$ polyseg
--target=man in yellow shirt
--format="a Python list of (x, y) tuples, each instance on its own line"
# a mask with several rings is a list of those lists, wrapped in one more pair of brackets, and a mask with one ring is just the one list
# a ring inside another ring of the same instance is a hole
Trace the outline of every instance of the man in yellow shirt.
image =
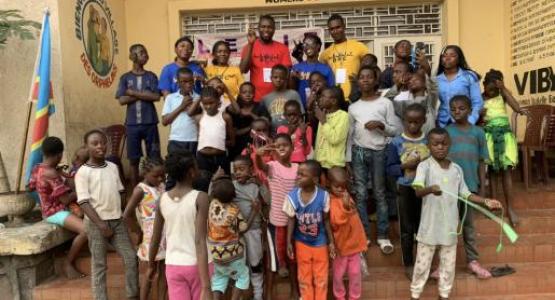
[(369, 52), (367, 46), (356, 40), (347, 40), (345, 33), (345, 22), (342, 16), (338, 14), (332, 14), (327, 21), (328, 29), (334, 41), (328, 48), (323, 51), (320, 57), (320, 61), (328, 64), (334, 72), (335, 76), (336, 84), (339, 84), (343, 91), (346, 98), (350, 95), (351, 89), (351, 81), (355, 78), (360, 66), (360, 62), (364, 55)]

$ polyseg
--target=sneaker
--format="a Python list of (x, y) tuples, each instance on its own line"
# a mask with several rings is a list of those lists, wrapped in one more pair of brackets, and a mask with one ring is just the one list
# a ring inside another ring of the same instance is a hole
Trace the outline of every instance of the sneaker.
[(389, 239), (378, 239), (377, 242), (378, 246), (379, 246), (382, 253), (388, 255), (394, 252), (394, 248)]
[(488, 279), (492, 277), (492, 275), (487, 269), (483, 268), (477, 260), (472, 260), (468, 265), (468, 271), (472, 274), (477, 275), (475, 276), (479, 279)]

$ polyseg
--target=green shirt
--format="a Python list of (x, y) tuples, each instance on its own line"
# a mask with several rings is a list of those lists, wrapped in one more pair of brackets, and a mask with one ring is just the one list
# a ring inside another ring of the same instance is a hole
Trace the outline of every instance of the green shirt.
[(325, 124), (319, 123), (319, 124), (315, 146), (315, 159), (325, 168), (330, 168), (335, 166), (344, 167), (345, 165), (345, 156), (346, 146), (349, 129), (349, 120), (348, 113), (342, 110), (335, 111), (337, 112), (327, 114), (327, 119)]

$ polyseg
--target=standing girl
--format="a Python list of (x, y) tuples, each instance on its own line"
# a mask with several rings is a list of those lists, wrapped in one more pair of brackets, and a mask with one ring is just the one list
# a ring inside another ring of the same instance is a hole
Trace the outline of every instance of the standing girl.
[(318, 104), (314, 110), (314, 115), (318, 122), (318, 131), (315, 146), (315, 159), (320, 162), (324, 170), (329, 169), (335, 166), (341, 167), (345, 167), (345, 151), (349, 130), (349, 118), (348, 113), (344, 110), (347, 106), (341, 89), (336, 87), (330, 87), (323, 90), (318, 100)]
[(156, 214), (152, 238), (149, 253), (149, 266), (147, 277), (151, 280), (157, 269), (156, 255), (160, 247), (160, 243), (163, 234), (167, 242), (166, 251), (166, 275), (168, 286), (169, 300), (186, 299), (211, 299), (209, 268), (210, 258), (208, 254), (206, 241), (209, 200), (207, 194), (193, 189), (193, 181), (199, 174), (194, 155), (186, 150), (178, 150), (169, 154), (166, 160), (165, 167), (168, 174), (177, 181), (176, 185), (170, 190), (162, 194), (159, 203), (159, 213)]
[(301, 104), (295, 100), (288, 100), (284, 106), (284, 115), (287, 121), (287, 125), (282, 125), (277, 128), (277, 133), (289, 134), (293, 142), (293, 151), (291, 157), (291, 161), (295, 163), (301, 163), (305, 161), (312, 150), (313, 135), (311, 126), (307, 126), (303, 119), (303, 115), (301, 111)]
[(201, 81), (205, 76), (203, 69), (195, 63), (189, 61), (192, 55), (194, 49), (194, 45), (190, 38), (184, 36), (180, 38), (174, 44), (176, 56), (174, 62), (166, 65), (161, 72), (158, 87), (164, 97), (171, 93), (179, 91), (177, 76), (177, 71), (181, 68), (186, 67), (192, 71), (195, 79), (194, 88), (194, 92), (200, 95), (201, 85)]
[[(213, 46), (212, 53), (213, 57), (212, 64), (205, 68), (207, 78), (211, 78), (216, 77), (222, 80), (230, 94), (235, 98), (238, 96), (240, 86), (245, 81), (238, 66), (229, 66), (230, 48), (228, 43), (224, 41), (217, 41)], [(226, 93), (224, 96), (226, 102), (228, 103), (232, 100)]]
[[(163, 182), (165, 177), (163, 162), (159, 159), (152, 159), (148, 158), (141, 161), (140, 170), (140, 176), (144, 178), (134, 189), (123, 214), (123, 218), (127, 220), (135, 213), (142, 231), (142, 240), (138, 248), (137, 255), (140, 261), (144, 263), (148, 263), (150, 245), (152, 237), (155, 216), (158, 209), (158, 202), (161, 194), (164, 190), (164, 186)], [(165, 266), (164, 262), (165, 254), (165, 240), (163, 239), (159, 250), (154, 259), (158, 262), (158, 268), (156, 271), (158, 278), (157, 284), (158, 288), (158, 295), (157, 299), (167, 299), (167, 288), (165, 274)], [(141, 283), (140, 292), (140, 300), (148, 300), (151, 287), (151, 280), (144, 278)]]
[(469, 67), (461, 48), (455, 45), (448, 45), (442, 51), (437, 72), (437, 78), (440, 104), (437, 119), (438, 126), (443, 127), (453, 122), (450, 113), (450, 100), (457, 95), (464, 95), (471, 99), (471, 106), (472, 111), (468, 118), (469, 121), (473, 126), (479, 118), (480, 112), (483, 106), (483, 101), (479, 85), (480, 75), (478, 74)]
[(503, 74), (499, 71), (491, 69), (486, 75), (483, 83), (484, 87), (484, 96), (485, 124), (484, 129), (490, 158), (488, 162), (491, 169), (491, 183), (490, 187), (491, 191), (491, 195), (494, 199), (500, 172), (502, 176), (502, 183), (510, 220), (514, 226), (518, 222), (518, 218), (512, 208), (511, 203), (513, 202), (512, 189), (512, 180), (511, 176), (512, 170), (518, 163), (518, 155), (517, 144), (514, 133), (511, 130), (508, 115), (506, 109), (506, 103), (516, 112), (520, 114), (524, 113), (510, 91), (505, 86), (503, 80)]

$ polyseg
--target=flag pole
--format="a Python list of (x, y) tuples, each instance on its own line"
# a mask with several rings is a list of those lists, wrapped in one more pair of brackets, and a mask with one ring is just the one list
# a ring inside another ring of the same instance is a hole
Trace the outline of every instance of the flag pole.
[(26, 151), (27, 142), (29, 130), (32, 111), (33, 105), (33, 99), (32, 99), (34, 87), (34, 83), (38, 74), (37, 75), (37, 70), (40, 58), (42, 43), (43, 31), (46, 18), (49, 14), (49, 9), (45, 7), (43, 21), (41, 27), (39, 39), (39, 45), (35, 61), (31, 83), (31, 87), (29, 91), (26, 115), (24, 127), (24, 133), (23, 133), (21, 149), (18, 161), (18, 165), (15, 186), (15, 194), (18, 194), (20, 191), (23, 167)]

